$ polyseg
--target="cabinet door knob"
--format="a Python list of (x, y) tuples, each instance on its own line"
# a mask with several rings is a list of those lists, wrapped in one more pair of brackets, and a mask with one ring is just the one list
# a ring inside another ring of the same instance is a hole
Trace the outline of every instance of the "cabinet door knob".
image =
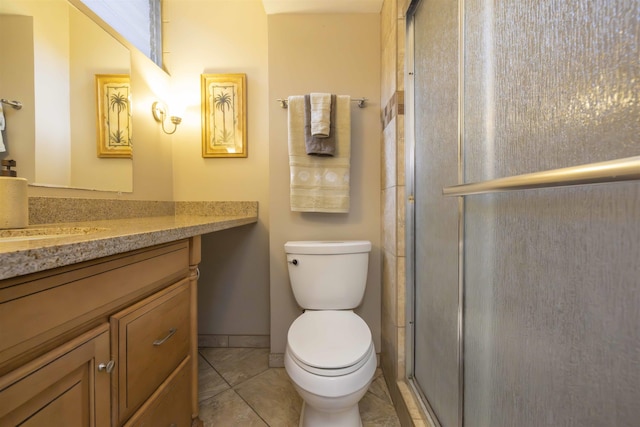
[(154, 341), (153, 344), (155, 346), (160, 346), (172, 336), (176, 333), (177, 329), (175, 328), (171, 328), (169, 331), (168, 335), (163, 338), (164, 339)]
[(115, 365), (115, 363), (112, 359), (105, 364), (106, 363), (100, 363), (98, 366), (98, 371), (104, 371), (107, 373), (111, 373)]

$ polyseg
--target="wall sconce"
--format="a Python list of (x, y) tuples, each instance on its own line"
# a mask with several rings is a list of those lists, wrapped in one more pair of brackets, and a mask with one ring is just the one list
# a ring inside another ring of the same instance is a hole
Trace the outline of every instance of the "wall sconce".
[(157, 101), (152, 104), (152, 112), (153, 116), (156, 121), (161, 123), (163, 131), (167, 134), (173, 134), (177, 130), (177, 126), (182, 122), (182, 118), (177, 116), (169, 116), (170, 121), (174, 124), (174, 129), (170, 132), (166, 130), (164, 124), (168, 111), (167, 105), (159, 101)]

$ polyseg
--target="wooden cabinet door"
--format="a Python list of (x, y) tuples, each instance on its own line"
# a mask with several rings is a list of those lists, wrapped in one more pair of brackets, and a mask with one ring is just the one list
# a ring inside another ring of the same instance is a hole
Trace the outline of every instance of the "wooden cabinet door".
[(104, 368), (99, 371), (98, 365), (109, 362), (109, 324), (103, 324), (20, 368), (9, 373), (0, 379), (0, 426), (5, 426), (90, 427), (106, 427), (110, 425), (110, 374)]
[(126, 421), (151, 395), (160, 385), (190, 353), (190, 294), (189, 281), (185, 279), (133, 305), (111, 317), (112, 343), (115, 358), (119, 361), (114, 387), (117, 394), (114, 398), (114, 418), (119, 423)]

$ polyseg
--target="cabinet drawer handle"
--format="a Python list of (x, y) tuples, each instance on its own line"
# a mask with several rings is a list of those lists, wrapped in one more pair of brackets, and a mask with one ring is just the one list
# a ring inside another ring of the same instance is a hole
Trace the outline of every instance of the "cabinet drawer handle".
[(176, 333), (177, 329), (175, 328), (171, 328), (169, 331), (168, 335), (165, 337), (163, 339), (154, 341), (153, 344), (155, 346), (160, 346), (172, 336)]

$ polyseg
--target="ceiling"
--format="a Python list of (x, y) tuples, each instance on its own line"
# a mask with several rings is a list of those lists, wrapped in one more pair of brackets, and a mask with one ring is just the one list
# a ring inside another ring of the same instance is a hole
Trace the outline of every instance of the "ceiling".
[(383, 0), (262, 0), (266, 14), (305, 13), (380, 13)]

